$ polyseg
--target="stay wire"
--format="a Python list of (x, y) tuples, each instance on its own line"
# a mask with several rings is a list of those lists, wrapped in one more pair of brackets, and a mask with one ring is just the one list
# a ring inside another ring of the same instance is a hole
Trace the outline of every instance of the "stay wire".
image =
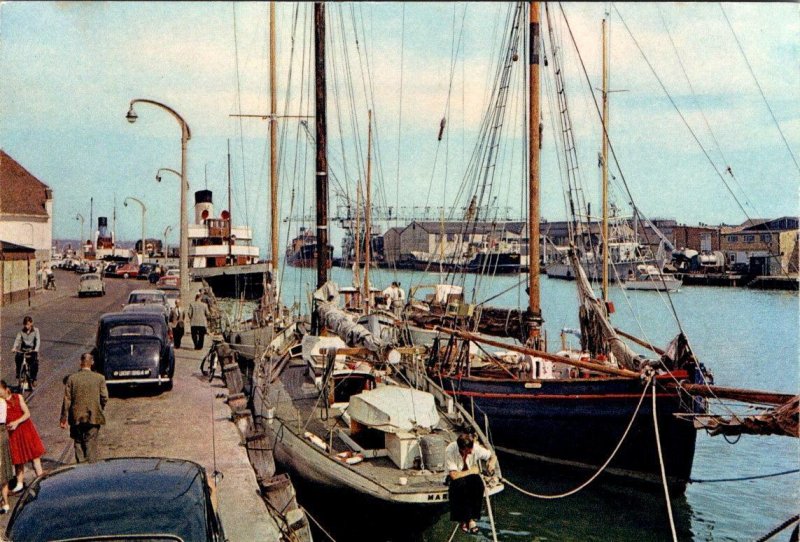
[(235, 59), (235, 66), (237, 90), (237, 109), (238, 117), (239, 137), (242, 167), (242, 181), (245, 188), (244, 193), (244, 208), (245, 222), (249, 223), (248, 210), (247, 185), (246, 176), (243, 126), (241, 88), (241, 78), (239, 60), (238, 38), (236, 8), (236, 3), (232, 1), (233, 29)]

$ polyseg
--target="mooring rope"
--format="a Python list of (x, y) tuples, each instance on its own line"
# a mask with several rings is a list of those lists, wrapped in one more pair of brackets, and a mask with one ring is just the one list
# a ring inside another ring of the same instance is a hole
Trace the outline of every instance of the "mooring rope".
[(582, 490), (595, 480), (604, 471), (614, 458), (627, 436), (639, 412), (648, 389), (649, 385), (653, 382), (653, 388), (655, 391), (655, 386), (652, 375), (648, 375), (648, 381), (640, 398), (634, 413), (629, 422), (620, 440), (604, 464), (587, 480), (575, 488), (564, 493), (552, 495), (544, 495), (525, 490), (506, 479), (502, 477), (501, 481), (526, 496), (534, 498), (551, 500), (558, 499), (570, 496)]
[(677, 535), (670, 498), (663, 455), (662, 451), (657, 417), (656, 392), (656, 386), (652, 385), (652, 412), (654, 425), (655, 437), (659, 459), (659, 463), (664, 491), (666, 504), (673, 542), (678, 542)]
[(790, 474), (799, 473), (800, 469), (793, 469), (789, 470), (767, 474), (733, 478), (703, 479), (690, 479), (690, 483), (707, 483), (726, 482), (743, 481), (766, 478), (775, 477)]
[(331, 542), (336, 542), (335, 540), (322, 526), (309, 512), (306, 508), (302, 508), (303, 511), (314, 523), (321, 531)]
[(770, 539), (799, 520), (800, 520), (800, 515), (795, 515), (784, 522), (756, 541), (757, 542), (764, 542)]

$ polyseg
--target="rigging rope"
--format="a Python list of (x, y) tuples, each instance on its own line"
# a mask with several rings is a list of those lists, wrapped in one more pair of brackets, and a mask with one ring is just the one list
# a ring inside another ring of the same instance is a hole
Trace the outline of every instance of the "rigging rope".
[(656, 443), (663, 486), (667, 510), (673, 541), (678, 542), (677, 534), (670, 498), (662, 449), (657, 415), (656, 386), (652, 386), (652, 412), (655, 436)]
[(587, 480), (575, 488), (563, 493), (551, 495), (538, 494), (525, 490), (503, 477), (501, 481), (526, 496), (539, 499), (552, 500), (564, 498), (577, 493), (582, 490), (594, 481), (600, 474), (604, 472), (615, 456), (626, 438), (639, 412), (647, 393), (649, 386), (652, 385), (655, 393), (655, 382), (651, 375), (645, 385), (636, 408), (621, 438), (608, 458), (600, 468)]
[(723, 6), (719, 2), (720, 9), (739, 49), (751, 75), (760, 93), (763, 100), (769, 111), (773, 121), (786, 147), (788, 152), (798, 171), (800, 171), (800, 165), (791, 149), (770, 105), (750, 63), (727, 15)]
[(235, 60), (235, 67), (237, 87), (237, 106), (239, 133), (242, 167), (242, 181), (245, 188), (244, 193), (244, 208), (245, 222), (249, 224), (247, 195), (246, 172), (244, 158), (245, 153), (244, 150), (243, 124), (242, 110), (241, 89), (237, 28), (236, 3), (231, 3), (233, 18), (233, 29)]

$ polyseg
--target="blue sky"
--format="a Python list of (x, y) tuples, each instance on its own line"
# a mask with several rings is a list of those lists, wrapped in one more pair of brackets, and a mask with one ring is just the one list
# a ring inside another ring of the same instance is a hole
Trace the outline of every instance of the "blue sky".
[[(175, 226), (169, 242), (177, 244), (178, 182), (167, 174), (160, 185), (153, 180), (158, 167), (180, 167), (180, 131), (175, 121), (161, 110), (139, 105), (139, 121), (131, 126), (124, 119), (131, 98), (150, 98), (169, 104), (185, 117), (194, 134), (189, 147), (189, 178), (192, 190), (207, 187), (214, 191), (217, 213), (226, 207), (226, 146), (231, 139), (235, 222), (254, 226), (259, 246), (266, 248), (267, 122), (230, 117), (234, 112), (259, 113), (268, 111), (267, 5), (262, 3), (60, 3), (8, 2), (0, 4), (0, 144), (15, 159), (55, 190), (54, 237), (78, 237), (77, 212), (88, 218), (90, 197), (94, 197), (95, 216), (110, 216), (116, 195), (118, 236), (135, 239), (140, 229), (140, 208), (121, 206), (126, 195), (142, 199), (148, 207), (148, 236), (161, 236), (167, 225)], [(486, 102), (488, 76), (508, 9), (506, 4), (388, 3), (329, 4), (329, 115), (332, 172), (353, 192), (353, 179), (364, 178), (367, 88), (374, 108), (377, 154), (374, 175), (378, 203), (411, 207), (453, 205)], [(671, 4), (623, 3), (616, 6), (700, 141), (721, 170), (730, 165), (737, 176), (730, 184), (751, 218), (797, 214), (800, 177), (717, 4)], [(611, 137), (636, 202), (648, 216), (673, 218), (686, 223), (740, 223), (745, 217), (674, 110), (624, 28), (614, 6), (596, 3), (564, 5), (594, 87), (599, 86), (599, 27), (606, 7), (611, 13), (611, 88), (625, 91), (612, 94)], [(722, 4), (794, 155), (800, 155), (800, 66), (798, 4)], [(301, 61), (305, 42), (310, 43), (310, 4), (278, 3), (279, 109), (295, 114), (312, 111)], [(308, 141), (297, 119), (283, 120), (281, 218), (296, 215), (313, 206), (313, 151), (297, 143)], [(563, 36), (564, 55), (574, 128), (589, 199), (597, 206), (598, 129), (576, 56)], [(552, 142), (549, 107), (545, 104), (542, 215), (554, 221), (566, 215)], [(497, 188), (497, 204), (519, 209), (523, 194), (510, 166)], [(287, 97), (294, 13), (297, 17), (291, 97)], [(518, 143), (510, 129), (504, 159), (519, 159)], [(449, 98), (446, 135), (441, 144), (435, 139)], [(694, 91), (690, 90), (668, 38), (672, 37)], [(356, 106), (351, 112), (343, 90), (351, 86)], [(298, 228), (285, 223), (280, 246)], [(617, 190), (614, 200), (623, 205), (628, 199)]]

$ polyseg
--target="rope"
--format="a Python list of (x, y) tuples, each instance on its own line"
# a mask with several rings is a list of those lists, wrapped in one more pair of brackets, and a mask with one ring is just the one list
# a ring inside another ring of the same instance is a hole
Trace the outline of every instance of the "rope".
[(452, 542), (460, 526), (458, 523), (457, 523), (449, 538), (448, 537), (448, 542)]
[(625, 440), (639, 412), (647, 392), (650, 381), (648, 381), (640, 398), (635, 411), (624, 432), (620, 440), (604, 464), (588, 479), (585, 482), (573, 489), (564, 493), (552, 495), (537, 494), (523, 489), (504, 478), (500, 479), (506, 484), (526, 496), (534, 498), (550, 500), (558, 499), (570, 496), (582, 490), (595, 480), (607, 467), (613, 459)]
[(655, 434), (661, 474), (665, 496), (667, 510), (672, 536), (674, 542), (678, 540), (671, 504), (663, 456), (660, 439), (657, 415), (656, 392), (656, 385), (652, 386), (652, 410)]
[(309, 512), (306, 508), (301, 507), (303, 511), (314, 523), (322, 532), (324, 534), (328, 537), (327, 538), (333, 542), (337, 542), (335, 540), (322, 526)]
[(775, 477), (790, 474), (799, 473), (800, 469), (793, 469), (791, 470), (761, 475), (756, 475), (743, 477), (733, 478), (704, 479), (690, 479), (690, 483), (712, 483), (723, 482), (742, 481)]
[(764, 542), (770, 539), (777, 534), (799, 520), (800, 520), (800, 515), (795, 515), (784, 522), (756, 541), (757, 542)]
[(487, 506), (487, 512), (489, 517), (492, 533), (492, 538), (493, 542), (497, 542), (497, 536), (495, 523), (492, 509), (491, 505), (490, 496), (484, 479), (481, 476), (481, 480), (484, 485), (484, 494)]

